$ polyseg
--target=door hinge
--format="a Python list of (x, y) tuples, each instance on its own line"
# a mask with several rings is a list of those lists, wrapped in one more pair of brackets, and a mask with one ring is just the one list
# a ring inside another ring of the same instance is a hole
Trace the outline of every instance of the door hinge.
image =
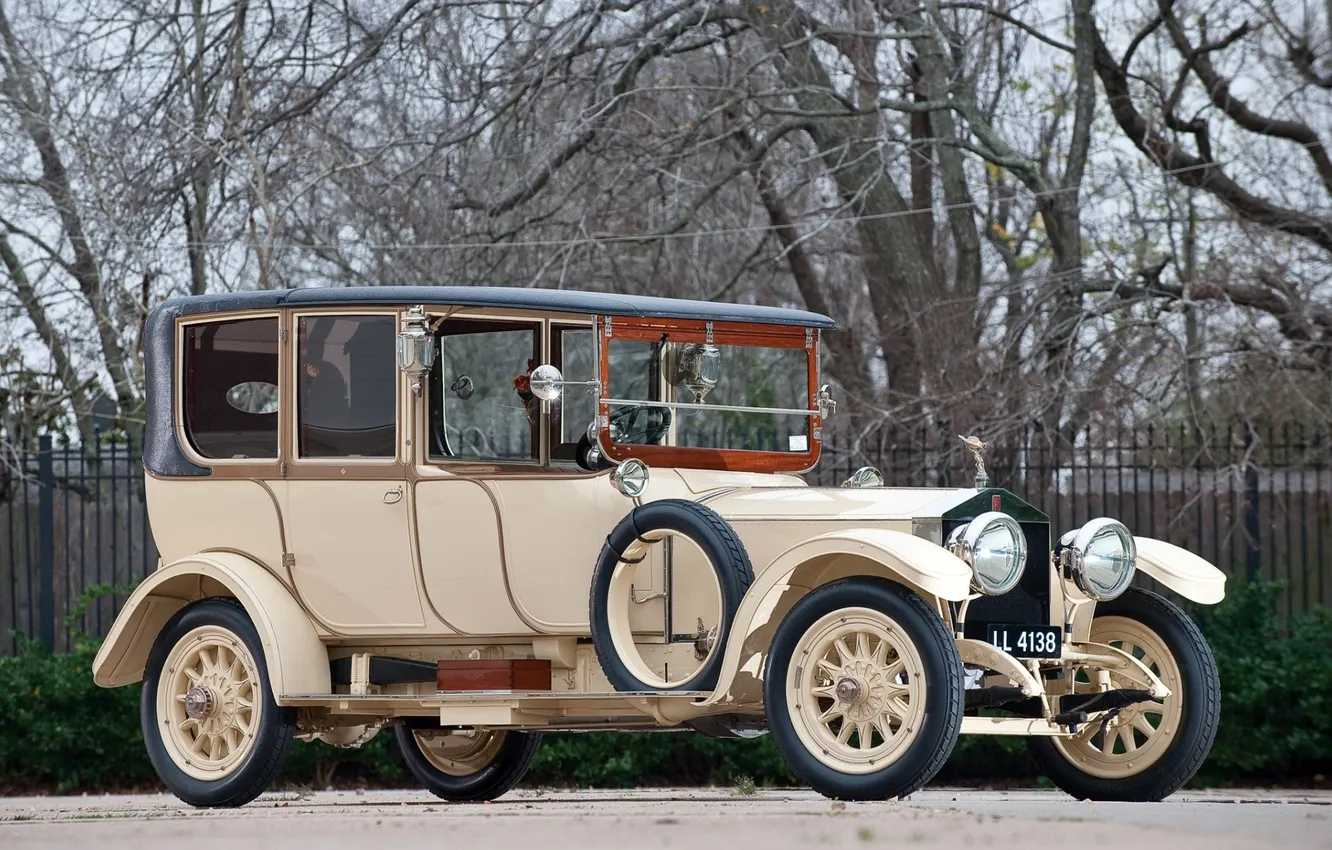
[(811, 328), (805, 328), (805, 348), (813, 348), (815, 336), (815, 331)]
[(279, 329), (278, 337), (280, 343), (286, 343), (288, 339), (288, 332), (286, 328)]
[(612, 320), (610, 316), (604, 317), (604, 336), (608, 338), (612, 337)]
[(287, 473), (287, 464), (285, 461), (281, 461), (279, 466), (280, 476), (285, 477)]
[(290, 568), (294, 566), (296, 562), (296, 559), (294, 553), (284, 552), (281, 557), (282, 566), (285, 568)]

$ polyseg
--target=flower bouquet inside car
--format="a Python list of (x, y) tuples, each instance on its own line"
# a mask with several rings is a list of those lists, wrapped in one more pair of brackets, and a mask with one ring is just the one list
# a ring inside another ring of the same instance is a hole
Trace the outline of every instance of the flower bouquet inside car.
[(534, 425), (538, 424), (540, 415), (540, 401), (531, 391), (531, 373), (536, 364), (534, 359), (527, 359), (526, 371), (513, 378), (513, 385), (521, 400), (529, 422)]

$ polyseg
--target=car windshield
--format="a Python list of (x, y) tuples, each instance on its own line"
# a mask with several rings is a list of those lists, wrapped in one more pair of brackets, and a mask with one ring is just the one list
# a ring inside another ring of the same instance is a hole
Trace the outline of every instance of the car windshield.
[[(612, 400), (609, 422), (613, 442), (632, 445), (657, 445), (789, 453), (809, 451), (810, 416), (793, 411), (809, 410), (809, 355), (804, 348), (611, 339), (608, 351), (609, 379), (608, 395)], [(683, 405), (679, 407), (635, 403), (655, 401)], [(737, 410), (733, 408), (760, 408), (764, 410)]]

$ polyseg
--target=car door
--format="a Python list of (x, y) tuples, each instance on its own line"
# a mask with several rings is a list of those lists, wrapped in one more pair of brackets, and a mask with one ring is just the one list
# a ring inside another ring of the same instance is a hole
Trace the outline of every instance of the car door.
[(403, 390), (395, 362), (396, 311), (300, 313), (292, 317), (290, 337), (296, 341), (294, 368), (295, 417), (291, 428), (283, 513), (293, 580), (307, 607), (334, 634), (392, 634), (421, 631), (426, 626), (412, 551), (405, 455), (399, 444), (399, 412)]
[[(551, 356), (548, 323), (532, 320), (453, 316), (442, 324), (439, 334), (439, 357), (427, 386), (426, 454), (413, 489), (424, 586), (429, 606), (453, 629), (466, 634), (488, 635), (546, 633), (587, 634), (589, 580), (602, 541), (624, 509), (608, 502), (623, 499), (601, 476), (579, 468), (574, 461), (578, 441), (591, 421), (594, 404), (571, 404), (562, 420), (530, 394), (525, 381), (531, 370)], [(590, 324), (582, 329), (586, 346), (591, 346)], [(581, 368), (593, 369), (591, 356)]]

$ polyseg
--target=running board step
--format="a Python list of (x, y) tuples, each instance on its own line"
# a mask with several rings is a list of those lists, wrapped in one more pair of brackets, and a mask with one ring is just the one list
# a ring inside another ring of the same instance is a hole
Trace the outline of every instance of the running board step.
[(551, 690), (551, 661), (547, 659), (469, 659), (465, 660), (438, 660), (437, 665), (436, 688), (439, 693), (453, 693), (479, 691), (509, 691), (538, 692)]

